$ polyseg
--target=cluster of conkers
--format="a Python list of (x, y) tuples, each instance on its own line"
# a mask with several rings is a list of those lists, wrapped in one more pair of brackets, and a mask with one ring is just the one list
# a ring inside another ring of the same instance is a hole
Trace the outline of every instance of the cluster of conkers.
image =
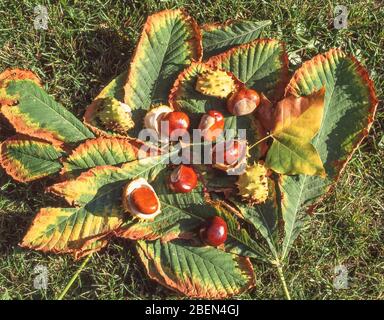
[(223, 70), (217, 69), (207, 69), (201, 74), (197, 78), (195, 89), (202, 94), (227, 99), (227, 108), (230, 113), (236, 116), (243, 116), (251, 113), (260, 105), (260, 94), (254, 90), (249, 89), (243, 84), (238, 82), (233, 75)]
[[(234, 80), (223, 71), (210, 71), (197, 80), (196, 90), (209, 95), (214, 95), (221, 98), (227, 97), (227, 108), (230, 113), (236, 116), (242, 116), (252, 113), (260, 103), (260, 95), (255, 91), (247, 88), (243, 85), (239, 87), (235, 85)], [(161, 203), (152, 186), (144, 178), (139, 178), (132, 181), (124, 188), (123, 199), (123, 205), (126, 211), (141, 219), (154, 219), (161, 211)], [(148, 129), (154, 129), (161, 141), (174, 140), (183, 135), (189, 130), (190, 122), (188, 115), (180, 111), (175, 111), (167, 105), (161, 105), (151, 109), (144, 118), (144, 126)], [(214, 167), (226, 171), (237, 166), (239, 159), (245, 159), (246, 145), (245, 141), (233, 140), (229, 142), (220, 142), (216, 144), (212, 151)], [(196, 172), (191, 166), (179, 165), (169, 174), (168, 185), (174, 193), (189, 193), (197, 187), (198, 179)], [(207, 245), (218, 246), (224, 243), (227, 237), (227, 224), (221, 217), (215, 216), (207, 221), (200, 229), (201, 240)], [(201, 119), (198, 127), (204, 140), (214, 142), (224, 132), (224, 115), (216, 110), (209, 110)]]
[[(153, 220), (161, 211), (161, 203), (153, 187), (143, 178), (139, 178), (132, 181), (126, 185), (123, 191), (123, 208), (135, 217), (145, 220)], [(190, 166), (180, 165), (173, 170), (169, 177), (168, 186), (173, 192), (180, 193), (187, 193), (195, 189), (198, 183), (197, 175), (194, 169)], [(202, 241), (207, 245), (218, 246), (224, 243), (227, 237), (227, 226), (225, 221), (219, 217), (214, 217), (208, 220), (200, 229), (200, 236)]]

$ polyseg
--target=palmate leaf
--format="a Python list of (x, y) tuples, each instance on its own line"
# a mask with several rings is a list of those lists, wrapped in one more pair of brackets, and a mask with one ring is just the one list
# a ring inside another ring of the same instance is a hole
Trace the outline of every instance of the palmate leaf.
[(13, 126), (17, 132), (48, 141), (56, 145), (60, 145), (64, 143), (74, 143), (95, 137), (76, 117), (45, 92), (35, 81), (28, 79), (6, 81), (0, 92), (2, 101), (13, 101), (12, 103), (2, 104), (1, 111), (5, 117)]
[(75, 205), (75, 208), (43, 208), (33, 222), (31, 227), (22, 242), (22, 246), (44, 251), (57, 252), (67, 252), (72, 253), (76, 256), (83, 256), (87, 251), (101, 249), (102, 246), (91, 245), (94, 241), (99, 241), (108, 236), (122, 224), (124, 216), (121, 204), (121, 194), (123, 186), (130, 180), (139, 176), (147, 178), (150, 182), (165, 166), (170, 154), (166, 154), (128, 162), (120, 168), (111, 166), (99, 166), (82, 173), (79, 177), (55, 184), (48, 191), (65, 198), (70, 205)]
[(112, 165), (118, 165), (132, 161), (137, 159), (139, 146), (133, 142), (127, 139), (114, 137), (100, 137), (98, 138), (88, 140), (77, 147), (71, 153), (63, 162), (63, 167), (62, 174), (77, 174), (97, 166)]
[(22, 182), (28, 182), (51, 175), (59, 171), (62, 167), (59, 159), (65, 155), (65, 151), (58, 146), (54, 146), (45, 141), (20, 135), (16, 135), (9, 138), (0, 144), (0, 164), (11, 177), (16, 180)]
[(182, 240), (178, 240), (162, 243), (159, 239), (153, 242), (137, 241), (137, 249), (140, 257), (150, 277), (165, 286), (191, 297), (200, 298), (224, 298), (239, 294), (254, 286), (255, 282), (255, 278), (252, 265), (247, 258), (238, 256), (207, 246), (194, 246), (187, 242)]
[(274, 140), (268, 152), (265, 165), (278, 173), (287, 175), (302, 174), (324, 176), (325, 172), (320, 157), (311, 141), (318, 131), (322, 122), (324, 105), (324, 87), (323, 89), (308, 96), (302, 97), (289, 96), (279, 102), (276, 107), (275, 125), (271, 133)]
[(260, 39), (244, 45), (231, 49), (226, 52), (216, 56), (211, 57), (207, 62), (209, 66), (220, 68), (230, 72), (249, 87), (257, 91), (264, 93), (269, 100), (274, 101), (278, 101), (283, 94), (285, 86), (288, 81), (288, 59), (284, 44), (276, 40), (268, 39)]
[(302, 226), (306, 221), (305, 208), (314, 204), (319, 197), (328, 191), (330, 187), (337, 179), (346, 163), (368, 132), (374, 117), (377, 105), (377, 100), (372, 82), (369, 78), (367, 71), (352, 57), (348, 56), (340, 50), (334, 49), (323, 55), (319, 55), (309, 61), (304, 63), (302, 67), (297, 70), (288, 86), (287, 95), (291, 94), (297, 96), (309, 95), (324, 87), (326, 88), (323, 120), (317, 136), (313, 139), (312, 143), (319, 153), (327, 175), (325, 179), (318, 177), (304, 175), (294, 176), (283, 176), (280, 181), (280, 186), (282, 202), (281, 207), (285, 233), (281, 255), (282, 259), (286, 258), (293, 242), (297, 237)]
[(267, 20), (263, 21), (232, 21), (222, 24), (207, 24), (202, 26), (203, 52), (203, 57), (205, 59), (223, 52), (235, 46), (247, 43), (259, 37), (264, 28), (265, 28), (271, 24), (271, 20)]

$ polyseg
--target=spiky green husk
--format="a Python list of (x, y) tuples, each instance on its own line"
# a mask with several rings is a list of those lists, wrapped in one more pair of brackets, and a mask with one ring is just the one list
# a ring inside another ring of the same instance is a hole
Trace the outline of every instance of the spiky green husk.
[(114, 98), (109, 97), (102, 100), (98, 107), (98, 112), (97, 116), (100, 121), (105, 128), (120, 133), (125, 134), (129, 130), (134, 127), (134, 124), (129, 106), (121, 102)]
[(265, 166), (259, 163), (255, 164), (247, 167), (246, 171), (238, 177), (237, 185), (239, 190), (239, 194), (242, 198), (248, 202), (255, 204), (263, 203), (267, 200), (269, 192), (268, 186), (267, 169)]
[(196, 85), (196, 90), (203, 94), (217, 97), (221, 98), (225, 98), (234, 91), (236, 87), (235, 82), (231, 76), (227, 74), (227, 72), (219, 70), (207, 70), (202, 74), (198, 77)]

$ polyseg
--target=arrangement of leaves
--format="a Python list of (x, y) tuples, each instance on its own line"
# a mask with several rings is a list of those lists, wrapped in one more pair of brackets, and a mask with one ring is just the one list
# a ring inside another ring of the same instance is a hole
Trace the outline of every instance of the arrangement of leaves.
[[(290, 76), (284, 43), (271, 39), (259, 39), (261, 32), (270, 22), (239, 21), (200, 26), (183, 10), (166, 10), (150, 16), (145, 25), (129, 68), (105, 87), (86, 110), (83, 123), (45, 92), (38, 78), (32, 72), (18, 69), (6, 70), (0, 76), (0, 98), (1, 114), (14, 128), (17, 134), (3, 141), (0, 148), (0, 163), (7, 173), (16, 180), (24, 183), (50, 176), (57, 177), (58, 181), (46, 190), (67, 200), (68, 206), (41, 208), (20, 245), (26, 248), (55, 253), (69, 253), (78, 259), (104, 248), (113, 236), (135, 241), (138, 254), (149, 276), (165, 286), (191, 297), (208, 298), (223, 298), (239, 294), (256, 285), (252, 262), (258, 260), (276, 267), (288, 299), (289, 294), (284, 278), (283, 267), (293, 243), (310, 217), (308, 213), (333, 185), (353, 153), (367, 134), (375, 115), (377, 101), (372, 83), (367, 72), (355, 58), (337, 49), (333, 49), (306, 62)], [(138, 153), (144, 142), (137, 139), (145, 114), (154, 103), (167, 104), (190, 115), (192, 122), (210, 109), (219, 110), (225, 115), (225, 128), (252, 130), (247, 142), (255, 147), (248, 162), (263, 160), (272, 173), (270, 197), (262, 204), (251, 204), (243, 201), (237, 194), (234, 177), (226, 176), (209, 166), (196, 166), (202, 177), (197, 188), (190, 193), (175, 193), (168, 189), (166, 181), (170, 168), (167, 160), (178, 150), (173, 149), (139, 160)], [(217, 68), (227, 71), (240, 83), (263, 94), (264, 101), (251, 116), (236, 117), (226, 111), (225, 101), (195, 91), (196, 78), (206, 70)], [(139, 176), (151, 182), (161, 202), (162, 212), (153, 220), (138, 220), (125, 213), (121, 204), (121, 191), (124, 185)], [(126, 136), (102, 129), (95, 116), (98, 101), (110, 96), (131, 107), (135, 125)], [(215, 215), (222, 217), (228, 225), (228, 240), (220, 247), (206, 246), (199, 242), (197, 231), (202, 222)]]

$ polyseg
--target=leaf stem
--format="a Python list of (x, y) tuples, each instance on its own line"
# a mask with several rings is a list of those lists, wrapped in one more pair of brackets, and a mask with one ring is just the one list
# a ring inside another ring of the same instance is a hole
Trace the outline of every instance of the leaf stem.
[(286, 299), (289, 300), (291, 300), (291, 298), (286, 282), (282, 267), (282, 266), (279, 262), (276, 266), (278, 271), (279, 277), (282, 284)]
[(266, 140), (271, 137), (272, 137), (272, 134), (270, 134), (268, 135), (263, 138), (259, 140), (251, 146), (250, 146), (248, 150), (250, 150), (257, 145), (262, 142)]
[(81, 272), (89, 261), (92, 255), (93, 254), (89, 254), (80, 266), (79, 268), (69, 281), (64, 289), (58, 297), (57, 300), (63, 300), (63, 299), (73, 284), (80, 274)]

